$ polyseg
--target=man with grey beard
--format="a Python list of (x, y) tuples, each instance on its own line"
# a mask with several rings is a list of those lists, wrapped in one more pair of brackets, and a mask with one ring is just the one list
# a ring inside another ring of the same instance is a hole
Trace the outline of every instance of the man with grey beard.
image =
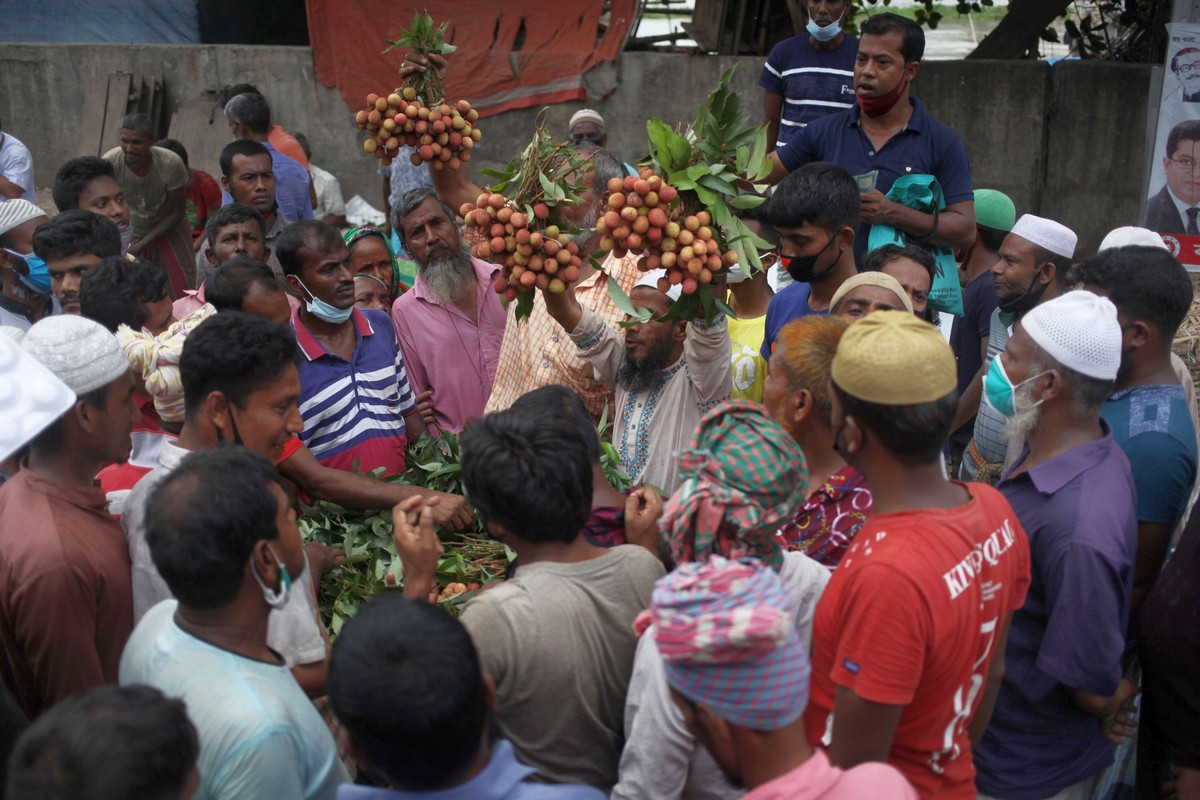
[(472, 257), (461, 237), (456, 215), (431, 189), (421, 188), (404, 193), (393, 207), (392, 225), (401, 243), (419, 269), (414, 288), (399, 297), (393, 305), (392, 318), (414, 392), (419, 395), (429, 391), (436, 430), (460, 431), (470, 419), (481, 416), (491, 393), (506, 322), (506, 313), (492, 284), (501, 267)]
[[(515, 304), (510, 304), (508, 311), (509, 320), (501, 347), (492, 390), (485, 409), (488, 413), (509, 408), (518, 398), (530, 391), (547, 385), (562, 384), (580, 396), (594, 420), (599, 420), (607, 407), (612, 418), (614, 401), (612, 388), (596, 381), (590, 367), (577, 353), (574, 345), (548, 313), (542, 295), (537, 293), (529, 316), (519, 324), (515, 317)], [(606, 189), (610, 179), (626, 177), (624, 165), (606, 149), (590, 145), (580, 145), (577, 154), (586, 162), (575, 183), (584, 202), (563, 209), (564, 222), (581, 231), (571, 237), (583, 255), (599, 250), (599, 235), (595, 230), (597, 219), (606, 209)], [(574, 289), (576, 298), (607, 324), (615, 326), (624, 319), (624, 313), (613, 302), (605, 275), (615, 279), (628, 295), (641, 274), (637, 268), (638, 254), (630, 253), (620, 259), (609, 253), (598, 271), (585, 260)], [(439, 198), (453, 208), (474, 201), (486, 190), (471, 182), (466, 170), (430, 170), (430, 176)]]
[(989, 726), (974, 750), (979, 798), (1085, 797), (1087, 782), (1113, 762), (1112, 743), (1134, 734), (1130, 699), (1137, 689), (1122, 678), (1122, 658), (1133, 587), (1137, 534), (1135, 491), (1129, 463), (1100, 412), (1113, 387), (1121, 361), (1122, 331), (1113, 302), (1081, 289), (1036, 305), (1017, 322), (1002, 354), (993, 360), (983, 386), (988, 403), (1007, 418), (1011, 442), (1026, 442), (1019, 459), (996, 487), (1009, 501), (1030, 541), (1032, 580), (1024, 606), (1014, 614), (1007, 639), (1005, 671)]

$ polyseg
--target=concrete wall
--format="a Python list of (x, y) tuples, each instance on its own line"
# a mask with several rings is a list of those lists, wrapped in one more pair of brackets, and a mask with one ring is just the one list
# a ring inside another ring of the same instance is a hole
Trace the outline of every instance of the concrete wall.
[[(924, 63), (914, 87), (933, 114), (960, 131), (970, 155), (975, 186), (1003, 189), (1013, 197), (1019, 210), (1058, 218), (1081, 233), (1081, 250), (1094, 249), (1107, 229), (1136, 221), (1143, 178), (1145, 116), (1151, 66), (1076, 62), (959, 62)], [(311, 139), (316, 162), (340, 176), (347, 199), (357, 192), (379, 206), (379, 181), (374, 160), (362, 153), (360, 134), (338, 92), (316, 83), (308, 48), (212, 46), (0, 45), (0, 116), (6, 129), (29, 145), (34, 154), (39, 186), (48, 186), (59, 163), (76, 154), (85, 80), (121, 70), (163, 77), (170, 110), (234, 82), (252, 82), (266, 93), (278, 122), (291, 131), (304, 131)], [(754, 86), (762, 62), (749, 58), (629, 53), (601, 79), (618, 87), (606, 100), (591, 103), (609, 120), (609, 147), (630, 164), (646, 151), (645, 119), (654, 115), (670, 123), (689, 120), (726, 67), (738, 64), (734, 81), (751, 116), (761, 113), (761, 91)], [(471, 166), (478, 181), (478, 167), (501, 165), (527, 143), (539, 109), (526, 109), (483, 120), (484, 139)], [(544, 119), (551, 130), (565, 135), (567, 119), (583, 102), (550, 107)], [(192, 153), (193, 163), (215, 173), (217, 152)], [(225, 127), (219, 114), (212, 124)]]

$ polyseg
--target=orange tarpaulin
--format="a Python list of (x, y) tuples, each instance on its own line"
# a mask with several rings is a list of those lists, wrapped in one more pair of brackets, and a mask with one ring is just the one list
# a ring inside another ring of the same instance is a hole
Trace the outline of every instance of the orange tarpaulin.
[[(416, 9), (428, 11), (436, 24), (452, 20), (446, 39), (459, 48), (450, 58), (446, 92), (450, 100), (467, 99), (484, 116), (519, 108), (588, 98), (582, 73), (618, 55), (633, 22), (637, 0), (611, 0), (606, 30), (599, 29), (606, 0), (570, 0), (554, 3), (543, 0), (506, 0), (499, 2), (429, 0)], [(391, 91), (399, 82), (398, 69), (405, 55), (402, 47), (382, 56), (386, 39), (397, 39), (400, 25), (409, 26), (414, 10), (386, 0), (306, 0), (311, 44), (317, 77), (325, 85), (338, 88), (350, 108), (361, 108), (368, 93)], [(514, 49), (520, 31), (524, 31), (520, 49)]]

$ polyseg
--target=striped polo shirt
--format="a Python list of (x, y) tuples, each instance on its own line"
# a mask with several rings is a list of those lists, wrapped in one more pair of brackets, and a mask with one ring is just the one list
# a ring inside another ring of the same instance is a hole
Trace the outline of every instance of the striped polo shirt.
[(415, 403), (394, 329), (388, 316), (383, 311), (354, 308), (351, 318), (358, 339), (350, 361), (327, 351), (303, 324), (296, 309), (293, 313), (292, 322), (300, 352), (297, 363), (301, 385), (299, 409), (305, 423), (300, 438), (322, 465), (354, 472), (356, 460), (360, 472), (367, 472), (381, 466), (389, 476), (401, 474), (406, 470), (405, 454), (407, 442), (404, 415), (413, 412)]
[(808, 33), (803, 33), (780, 42), (772, 48), (758, 80), (758, 85), (768, 92), (784, 97), (779, 135), (774, 147), (784, 146), (803, 127), (820, 118), (849, 108), (856, 102), (853, 87), (854, 66), (858, 45), (858, 39), (847, 35), (839, 46), (832, 50), (819, 50), (812, 46)]

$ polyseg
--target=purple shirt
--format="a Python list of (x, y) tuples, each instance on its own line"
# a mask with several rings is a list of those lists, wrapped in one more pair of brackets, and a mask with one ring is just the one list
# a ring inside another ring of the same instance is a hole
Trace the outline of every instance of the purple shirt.
[[(1120, 680), (1137, 545), (1135, 493), (1129, 462), (1102, 420), (1104, 437), (1073, 449), (1014, 477), (1005, 477), (997, 487), (1010, 502), (1030, 540), (1032, 580), (1024, 606), (1013, 614), (1006, 654), (1006, 671), (989, 727), (974, 751), (979, 793), (1013, 800), (1039, 800), (1097, 773), (1113, 761), (1113, 750), (1099, 729), (1098, 720), (1078, 707), (1071, 699), (1072, 688), (1103, 696), (1114, 694)], [(1029, 457), (1027, 448), (1016, 465)]]
[(476, 322), (472, 322), (456, 304), (436, 304), (430, 297), (422, 276), (418, 275), (413, 289), (400, 296), (393, 305), (392, 316), (413, 391), (418, 395), (432, 389), (431, 401), (438, 429), (459, 432), (470, 419), (482, 416), (491, 392), (507, 317), (506, 312), (491, 284), (500, 267), (471, 257), (471, 262), (476, 274)]

